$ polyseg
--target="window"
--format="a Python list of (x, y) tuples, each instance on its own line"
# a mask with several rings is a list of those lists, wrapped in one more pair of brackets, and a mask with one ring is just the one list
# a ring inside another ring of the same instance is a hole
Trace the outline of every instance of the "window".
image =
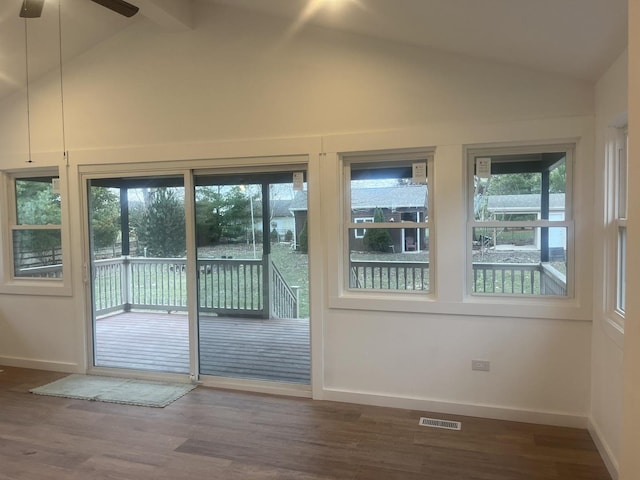
[[(427, 154), (413, 152), (366, 155), (351, 155), (343, 157), (345, 166), (347, 219), (345, 232), (348, 262), (348, 267), (345, 282), (350, 290), (359, 291), (363, 290), (415, 292), (429, 292), (431, 288), (429, 261), (430, 251), (430, 229), (429, 214), (430, 210), (427, 178), (428, 166), (431, 160)], [(361, 227), (363, 223), (367, 223), (367, 229)]]
[(4, 175), (6, 201), (3, 210), (3, 215), (7, 226), (3, 240), (3, 285), (20, 286), (48, 285), (58, 288), (64, 285), (63, 256), (62, 201), (60, 190), (60, 180), (56, 169), (37, 170)]
[[(359, 229), (355, 229), (355, 238), (360, 239), (364, 238), (364, 237), (366, 233), (366, 229), (362, 228), (357, 228)], [(366, 217), (364, 218), (355, 218), (354, 221), (356, 223), (371, 223), (374, 221), (373, 217)]]
[(614, 184), (615, 194), (615, 206), (614, 223), (616, 235), (616, 253), (615, 302), (615, 311), (624, 318), (626, 299), (626, 258), (627, 236), (627, 160), (628, 132), (625, 130), (620, 132), (616, 148)]
[(572, 229), (569, 187), (572, 149), (567, 147), (535, 148), (527, 149), (509, 149), (477, 150), (469, 152), (470, 189), (468, 245), (471, 262), (470, 291), (473, 294), (569, 297), (568, 262)]

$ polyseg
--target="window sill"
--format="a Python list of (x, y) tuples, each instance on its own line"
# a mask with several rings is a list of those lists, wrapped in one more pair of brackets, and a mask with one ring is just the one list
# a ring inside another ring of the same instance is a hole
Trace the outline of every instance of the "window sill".
[(603, 329), (605, 333), (620, 349), (624, 349), (624, 319), (615, 313), (613, 313), (601, 320), (601, 324)]
[(590, 308), (581, 305), (573, 298), (508, 298), (502, 297), (480, 298), (470, 296), (460, 301), (440, 301), (435, 294), (405, 294), (370, 292), (354, 293), (349, 291), (339, 295), (329, 296), (329, 309), (335, 309), (428, 314), (469, 316), (482, 317), (486, 316), (497, 317), (554, 319), (559, 320), (585, 321), (592, 322)]
[(3, 283), (0, 287), (0, 294), (15, 295), (49, 296), (72, 296), (72, 286), (60, 281), (22, 280), (12, 280), (14, 281)]

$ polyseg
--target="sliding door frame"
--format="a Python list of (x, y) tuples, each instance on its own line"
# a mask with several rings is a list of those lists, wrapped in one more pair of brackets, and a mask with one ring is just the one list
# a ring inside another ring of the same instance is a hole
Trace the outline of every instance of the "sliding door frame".
[[(195, 251), (195, 221), (189, 215), (193, 212), (191, 170), (182, 168), (151, 169), (151, 164), (149, 168), (129, 169), (122, 165), (107, 165), (80, 169), (80, 181), (82, 196), (83, 262), (83, 287), (85, 302), (85, 313), (87, 333), (86, 337), (87, 373), (114, 376), (133, 377), (154, 380), (168, 380), (185, 382), (197, 380), (197, 370), (194, 370), (194, 365), (198, 366), (197, 349), (192, 347), (194, 306), (197, 301), (192, 299), (195, 287), (189, 284), (195, 282), (195, 261), (189, 262)], [(93, 288), (92, 247), (90, 239), (90, 212), (89, 189), (91, 180), (115, 178), (135, 178), (169, 177), (182, 178), (184, 191), (185, 227), (185, 237), (187, 256), (187, 313), (189, 321), (189, 374), (142, 370), (95, 366), (96, 335), (95, 330), (95, 300), (93, 296)]]
[[(321, 302), (314, 303), (313, 299), (321, 295), (321, 269), (316, 269), (315, 282), (311, 277), (314, 263), (311, 253), (314, 249), (320, 251), (322, 242), (318, 239), (309, 239), (310, 263), (309, 310), (311, 381), (310, 385), (278, 384), (273, 382), (233, 379), (221, 379), (217, 377), (200, 378), (198, 351), (199, 340), (198, 335), (197, 257), (196, 252), (194, 174), (222, 175), (234, 173), (258, 172), (262, 173), (290, 171), (306, 171), (309, 192), (309, 229), (313, 231), (312, 218), (319, 219), (320, 212), (312, 213), (319, 200), (319, 192), (313, 192), (311, 177), (319, 177), (319, 154), (301, 154), (259, 155), (248, 157), (232, 156), (221, 158), (190, 160), (142, 161), (138, 163), (97, 163), (92, 161), (85, 164), (77, 164), (80, 190), (81, 210), (83, 292), (86, 329), (85, 345), (87, 373), (124, 376), (158, 380), (168, 380), (198, 383), (211, 386), (258, 392), (320, 398), (322, 363), (322, 336), (314, 335), (313, 330), (321, 331)], [(119, 177), (182, 176), (184, 180), (185, 198), (185, 216), (187, 263), (187, 313), (189, 317), (190, 375), (149, 371), (120, 369), (94, 366), (95, 332), (93, 317), (93, 299), (90, 264), (91, 260), (91, 246), (89, 240), (89, 210), (88, 183), (90, 179)], [(315, 316), (319, 321), (313, 322)]]

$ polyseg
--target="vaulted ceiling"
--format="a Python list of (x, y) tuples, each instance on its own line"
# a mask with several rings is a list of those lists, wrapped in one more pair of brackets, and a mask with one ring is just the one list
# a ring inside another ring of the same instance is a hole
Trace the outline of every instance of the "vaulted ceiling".
[[(458, 53), (567, 75), (586, 80), (596, 80), (625, 48), (627, 41), (627, 0), (207, 0), (213, 3), (230, 5), (294, 19), (304, 16), (305, 11), (314, 10), (308, 18), (309, 23), (440, 50)], [(326, 7), (318, 6), (324, 1)]]
[[(627, 0), (342, 0), (343, 5), (338, 5), (338, 0), (128, 0), (140, 7), (140, 13), (131, 19), (126, 19), (87, 0), (62, 0), (63, 58), (68, 59), (90, 48), (134, 22), (150, 20), (172, 30), (179, 28), (198, 28), (195, 10), (208, 4), (214, 8), (236, 8), (284, 18), (290, 23), (293, 34), (312, 25), (369, 36), (561, 74), (588, 81), (595, 81), (625, 48), (627, 35)], [(24, 84), (25, 60), (25, 21), (17, 18), (22, 0), (3, 0), (0, 4), (0, 98)], [(28, 21), (29, 59), (29, 77), (34, 78), (58, 66), (59, 60), (57, 0), (46, 0), (43, 18)]]

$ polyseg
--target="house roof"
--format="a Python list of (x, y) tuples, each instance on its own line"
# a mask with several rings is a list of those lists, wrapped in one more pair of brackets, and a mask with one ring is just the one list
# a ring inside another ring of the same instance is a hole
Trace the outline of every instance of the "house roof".
[[(393, 208), (425, 208), (427, 204), (427, 185), (397, 185), (395, 186), (375, 187), (352, 189), (352, 208), (356, 209)], [(307, 191), (297, 191), (290, 206), (290, 211), (307, 211)]]
[[(277, 199), (275, 200), (270, 200), (271, 215), (274, 217), (291, 217), (290, 205), (292, 204), (292, 199)], [(258, 213), (257, 218), (261, 217), (261, 202), (255, 202), (255, 209)]]
[[(489, 211), (494, 212), (504, 211), (517, 212), (535, 212), (540, 211), (541, 194), (523, 194), (521, 195), (493, 195), (488, 197), (488, 202), (487, 207)], [(549, 195), (549, 206), (550, 210), (564, 210), (565, 206), (565, 193), (554, 193)]]
[(291, 211), (307, 211), (307, 204), (308, 200), (307, 191), (296, 191), (293, 199), (289, 207)]

